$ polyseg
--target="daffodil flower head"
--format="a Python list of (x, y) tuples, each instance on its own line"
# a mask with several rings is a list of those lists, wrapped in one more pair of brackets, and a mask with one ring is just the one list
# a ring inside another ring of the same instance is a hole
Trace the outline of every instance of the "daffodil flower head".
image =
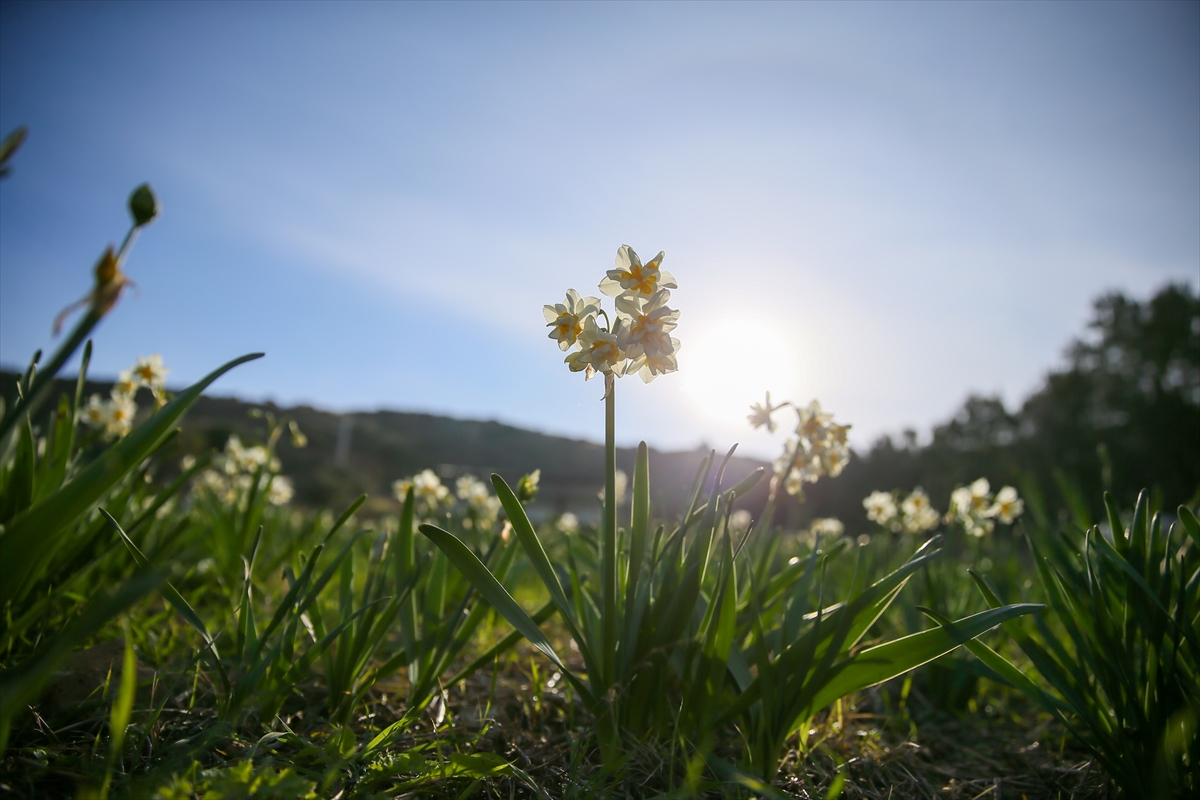
[(271, 477), (268, 487), (267, 499), (272, 505), (279, 506), (288, 504), (292, 499), (294, 495), (294, 488), (290, 478), (279, 475), (275, 475)]
[(903, 529), (909, 533), (921, 533), (936, 527), (940, 520), (940, 514), (932, 507), (930, 499), (921, 487), (916, 487), (903, 502), (901, 506), (903, 514)]
[(113, 394), (119, 394), (131, 397), (135, 395), (140, 385), (139, 381), (134, 375), (133, 369), (128, 369), (120, 372), (112, 388)]
[(754, 428), (766, 427), (768, 433), (774, 433), (777, 426), (772, 418), (772, 414), (786, 403), (777, 406), (773, 406), (770, 399), (770, 393), (767, 391), (764, 404), (753, 403), (751, 406), (751, 412), (748, 416), (748, 420)]
[[(990, 485), (986, 478), (979, 478), (968, 486), (960, 486), (951, 493), (950, 508), (946, 516), (946, 521), (958, 521), (968, 534), (977, 537), (981, 537), (992, 532), (995, 524), (992, 517), (999, 513), (993, 514), (992, 496), (990, 492)], [(1011, 498), (1015, 499), (1015, 489), (1010, 495), (1006, 495), (1006, 499)]]
[(670, 291), (662, 289), (649, 296), (633, 293), (622, 294), (616, 298), (615, 303), (619, 316), (623, 319), (621, 347), (631, 359), (645, 353), (657, 354), (674, 352), (668, 333), (676, 328), (680, 312), (667, 306), (670, 296)]
[(812, 444), (820, 444), (824, 442), (830, 433), (825, 426), (832, 420), (833, 415), (822, 412), (819, 402), (814, 398), (807, 407), (799, 410), (799, 421), (795, 433)]
[(609, 380), (635, 372), (647, 383), (660, 375), (677, 371), (680, 342), (669, 334), (677, 327), (680, 311), (669, 307), (670, 289), (677, 286), (674, 277), (660, 269), (663, 253), (644, 265), (632, 249), (625, 245), (618, 249), (615, 270), (609, 270), (599, 287), (605, 294), (615, 298), (616, 313), (611, 316), (596, 297), (582, 297), (573, 289), (568, 291), (563, 303), (543, 306), (543, 315), (550, 330), (549, 337), (557, 341), (561, 351), (569, 351), (563, 360), (572, 372), (584, 372), (587, 380), (599, 372)]
[(133, 376), (142, 386), (146, 386), (157, 392), (164, 390), (166, 377), (170, 370), (164, 366), (162, 356), (158, 353), (138, 358), (136, 363), (132, 370)]
[(677, 288), (677, 284), (671, 273), (659, 269), (665, 253), (661, 252), (644, 265), (634, 250), (627, 245), (623, 245), (618, 249), (615, 261), (615, 269), (609, 270), (599, 286), (600, 290), (607, 296), (616, 297), (624, 292), (648, 296), (663, 288)]
[(575, 366), (581, 362), (588, 371), (588, 378), (597, 371), (606, 375), (623, 375), (626, 357), (619, 344), (619, 331), (611, 332), (598, 327), (594, 315), (584, 319), (583, 329), (578, 339), (581, 349), (578, 354), (573, 354), (566, 359), (573, 371), (578, 371)]
[(82, 412), (82, 418), (90, 427), (99, 428), (107, 427), (109, 414), (109, 407), (99, 394), (93, 394), (89, 398)]
[(1002, 524), (1011, 524), (1023, 513), (1024, 507), (1023, 500), (1019, 497), (1016, 489), (1010, 486), (1005, 486), (996, 494), (994, 503), (986, 512), (987, 517), (999, 519)]
[(108, 402), (105, 432), (110, 438), (121, 438), (131, 431), (134, 417), (137, 411), (137, 405), (129, 396), (114, 395)]
[(544, 306), (543, 313), (547, 324), (551, 329), (548, 337), (558, 341), (560, 349), (564, 351), (575, 344), (582, 330), (583, 320), (599, 312), (600, 308), (600, 299), (593, 297), (582, 297), (575, 289), (568, 289), (564, 302)]
[(650, 383), (656, 376), (678, 371), (678, 364), (675, 354), (682, 347), (678, 339), (670, 338), (672, 350), (668, 352), (662, 352), (646, 353), (638, 358), (627, 367), (627, 372), (636, 371), (644, 383)]

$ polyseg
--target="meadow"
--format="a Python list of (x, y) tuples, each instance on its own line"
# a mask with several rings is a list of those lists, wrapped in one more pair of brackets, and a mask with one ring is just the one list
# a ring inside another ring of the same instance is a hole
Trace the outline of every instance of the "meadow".
[[(619, 395), (676, 370), (675, 276), (623, 245), (594, 298), (572, 290), (543, 310), (556, 356), (604, 392), (605, 466), (595, 525), (571, 515), (531, 522), (541, 476), (462, 475), (452, 484), (426, 469), (395, 481), (394, 512), (369, 510), (364, 497), (339, 508), (301, 506), (276, 451), (306, 445), (296, 420), (262, 412), (249, 436), (183, 459), (176, 447), (181, 420), (202, 392), (257, 353), (229, 361), (189, 388), (169, 393), (162, 359), (141, 357), (104, 395), (85, 392), (92, 332), (128, 287), (124, 266), (137, 235), (159, 212), (153, 191), (142, 185), (130, 197), (131, 228), (120, 247), (105, 250), (58, 352), (31, 360), (0, 423), (0, 792), (23, 797), (269, 798), (465, 797), (791, 797), (820, 798), (1183, 797), (1200, 793), (1200, 532), (1195, 495), (1168, 507), (1161, 491), (1091, 495), (1061, 472), (1056, 483), (994, 484), (977, 472), (958, 475), (952, 487), (876, 486), (854, 499), (872, 526), (855, 536), (836, 518), (785, 514), (840, 480), (851, 457), (845, 424), (818, 404), (763, 401), (748, 422), (787, 433), (780, 460), (735, 482), (723, 476), (730, 453), (709, 453), (672, 513), (656, 512), (648, 448), (640, 446), (630, 476), (617, 469), (615, 410)], [(73, 392), (54, 393), (60, 370), (76, 354), (82, 357)]]

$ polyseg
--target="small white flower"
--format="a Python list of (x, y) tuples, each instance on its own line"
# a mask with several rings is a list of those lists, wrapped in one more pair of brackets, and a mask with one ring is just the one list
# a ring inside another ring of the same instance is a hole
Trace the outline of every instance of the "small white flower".
[(933, 509), (929, 498), (922, 488), (916, 487), (901, 504), (904, 530), (910, 533), (920, 533), (935, 527), (940, 520), (940, 515)]
[(127, 369), (119, 373), (117, 379), (112, 388), (112, 393), (131, 397), (135, 395), (141, 383), (134, 375), (133, 369)]
[(459, 499), (465, 500), (470, 504), (477, 504), (488, 498), (490, 494), (485, 484), (472, 475), (465, 475), (457, 479), (456, 484), (456, 494)]
[(888, 492), (875, 491), (863, 500), (863, 505), (867, 512), (868, 519), (884, 527), (890, 527), (897, 516), (898, 510), (893, 494)]
[(648, 297), (638, 294), (623, 294), (616, 298), (615, 304), (622, 321), (619, 338), (620, 345), (627, 358), (636, 358), (643, 355), (670, 355), (676, 351), (669, 333), (676, 328), (680, 312), (665, 305), (670, 300), (670, 292), (663, 288)]
[[(628, 476), (622, 469), (616, 469), (614, 477), (614, 483), (616, 502), (618, 506), (624, 505), (626, 498), (626, 493), (628, 482)], [(605, 498), (605, 492), (602, 488), (598, 497), (603, 501)]]
[(123, 437), (131, 431), (134, 417), (137, 411), (137, 404), (129, 396), (115, 395), (107, 403), (107, 417), (105, 427), (106, 435), (113, 438)]
[(582, 350), (568, 356), (565, 360), (572, 371), (588, 370), (588, 378), (595, 372), (600, 372), (606, 375), (613, 374), (620, 376), (624, 373), (625, 358), (618, 341), (618, 334), (602, 330), (596, 323), (594, 317), (587, 317), (584, 321), (582, 333), (577, 338)]
[(615, 261), (615, 269), (607, 271), (606, 276), (599, 285), (600, 290), (607, 296), (614, 297), (626, 292), (648, 296), (663, 288), (678, 288), (674, 278), (670, 273), (659, 269), (665, 253), (661, 252), (644, 266), (635, 251), (627, 245), (623, 245), (618, 249)]
[(799, 421), (795, 433), (811, 444), (818, 445), (824, 443), (830, 434), (825, 425), (832, 420), (833, 415), (822, 412), (819, 402), (815, 399), (806, 407), (799, 410)]
[(570, 534), (578, 532), (580, 525), (578, 518), (572, 512), (565, 512), (556, 520), (555, 527), (561, 532)]
[(990, 484), (986, 478), (979, 478), (971, 484), (969, 488), (971, 500), (971, 507), (974, 512), (983, 512), (990, 504), (991, 499), (990, 488)]
[(763, 404), (753, 403), (751, 406), (751, 412), (748, 416), (748, 419), (753, 428), (765, 427), (769, 433), (773, 433), (776, 428), (776, 424), (772, 418), (772, 414), (780, 407), (771, 405), (770, 394), (768, 390)]
[(109, 419), (109, 405), (103, 400), (99, 394), (93, 394), (89, 398), (81, 413), (82, 418), (90, 427), (99, 428), (103, 428), (107, 426)]
[(564, 302), (553, 305), (545, 305), (543, 311), (545, 320), (551, 329), (548, 337), (558, 341), (560, 349), (564, 351), (576, 342), (582, 330), (582, 320), (595, 314), (600, 310), (600, 299), (593, 297), (581, 297), (575, 289), (568, 289)]
[(731, 533), (738, 534), (745, 533), (749, 528), (752, 522), (752, 515), (747, 509), (739, 509), (732, 512), (729, 517), (728, 523), (728, 527)]
[(844, 469), (849, 460), (850, 454), (848, 447), (835, 446), (825, 450), (821, 456), (821, 465), (825, 473), (832, 477), (837, 477)]
[(809, 530), (813, 536), (827, 536), (836, 538), (842, 536), (844, 532), (844, 525), (838, 518), (819, 518), (814, 520), (810, 523)]
[(432, 503), (441, 503), (449, 498), (449, 489), (442, 484), (438, 476), (432, 470), (427, 468), (413, 477), (412, 481), (414, 489), (414, 495), (419, 498)]
[(288, 504), (294, 496), (294, 488), (290, 479), (284, 476), (276, 475), (271, 477), (267, 494), (268, 500), (272, 505), (280, 506)]
[(1024, 503), (1019, 497), (1016, 489), (1010, 486), (1004, 486), (996, 495), (994, 504), (986, 511), (986, 516), (999, 519), (1002, 524), (1011, 524), (1023, 513)]
[(139, 384), (150, 388), (156, 392), (162, 391), (165, 387), (166, 376), (170, 370), (163, 365), (161, 354), (151, 354), (153, 355), (138, 358), (136, 363), (132, 370), (133, 376)]

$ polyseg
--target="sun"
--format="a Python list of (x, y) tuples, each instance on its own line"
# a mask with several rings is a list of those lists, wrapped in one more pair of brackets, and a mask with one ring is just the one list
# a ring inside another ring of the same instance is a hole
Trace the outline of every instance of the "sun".
[(725, 319), (708, 327), (681, 350), (679, 359), (686, 392), (703, 411), (714, 419), (727, 423), (744, 423), (752, 402), (761, 402), (767, 390), (782, 398), (791, 389), (794, 376), (795, 356), (779, 334), (753, 319)]

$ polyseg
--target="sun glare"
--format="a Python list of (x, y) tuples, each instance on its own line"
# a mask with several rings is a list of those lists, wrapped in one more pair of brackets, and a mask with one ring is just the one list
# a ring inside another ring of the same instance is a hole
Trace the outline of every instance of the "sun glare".
[(792, 387), (795, 357), (779, 334), (751, 319), (723, 320), (707, 328), (686, 345), (680, 354), (680, 368), (687, 392), (701, 409), (715, 419), (728, 423), (744, 422), (752, 402), (762, 402), (765, 392), (770, 391), (778, 398), (784, 398)]

